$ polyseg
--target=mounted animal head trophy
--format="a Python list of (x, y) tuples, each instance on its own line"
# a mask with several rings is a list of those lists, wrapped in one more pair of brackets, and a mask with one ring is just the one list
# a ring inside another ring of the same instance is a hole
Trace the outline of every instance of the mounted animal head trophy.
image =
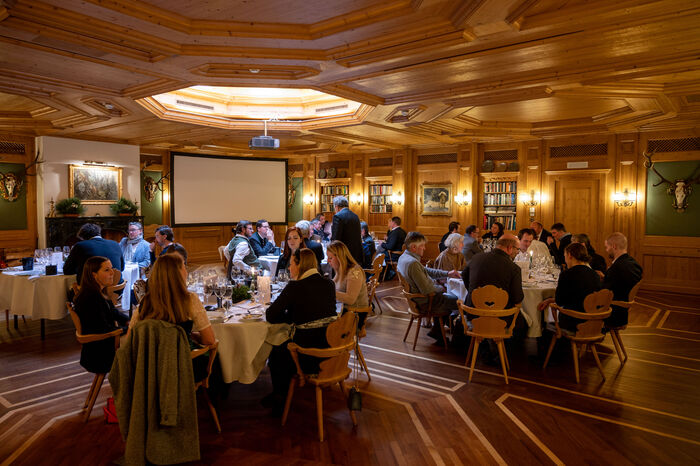
[(293, 177), (296, 171), (292, 171), (287, 173), (287, 207), (290, 208), (294, 205), (296, 197), (296, 189), (293, 183)]
[(146, 201), (151, 202), (155, 199), (155, 195), (157, 191), (163, 191), (163, 184), (166, 179), (170, 176), (170, 171), (166, 175), (162, 176), (159, 180), (155, 181), (152, 177), (148, 176), (144, 176), (144, 189)]
[(687, 179), (677, 179), (671, 182), (658, 172), (651, 159), (655, 151), (648, 153), (646, 151), (642, 153), (646, 160), (643, 165), (648, 169), (651, 169), (661, 180), (652, 185), (655, 187), (664, 183), (668, 183), (667, 193), (674, 197), (672, 206), (677, 212), (682, 213), (687, 209), (687, 199), (692, 192), (692, 185), (700, 182), (700, 175), (696, 176), (697, 168)]
[(13, 202), (17, 200), (21, 192), (21, 189), (24, 184), (25, 178), (27, 176), (34, 176), (37, 174), (29, 174), (27, 173), (30, 168), (44, 162), (39, 160), (40, 156), (38, 152), (36, 156), (30, 165), (26, 166), (22, 172), (16, 173), (9, 172), (7, 173), (0, 173), (0, 196), (8, 202)]

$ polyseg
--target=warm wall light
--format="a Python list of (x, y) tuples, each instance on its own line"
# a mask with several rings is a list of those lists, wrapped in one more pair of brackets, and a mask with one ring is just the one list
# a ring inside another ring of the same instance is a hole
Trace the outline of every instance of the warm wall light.
[(462, 194), (458, 194), (454, 196), (454, 199), (456, 203), (460, 206), (466, 206), (470, 204), (472, 200), (472, 195), (465, 190), (464, 190)]
[(618, 207), (629, 207), (633, 206), (636, 201), (636, 193), (630, 192), (627, 188), (622, 192), (617, 192), (612, 195), (612, 199)]
[(350, 196), (350, 199), (351, 203), (358, 205), (359, 205), (362, 203), (363, 197), (361, 193), (355, 193)]
[(392, 194), (390, 199), (392, 204), (400, 205), (404, 202), (404, 197), (401, 191)]
[(303, 201), (305, 205), (311, 205), (314, 203), (315, 199), (314, 194), (310, 193), (306, 195), (305, 194)]
[(541, 200), (540, 193), (536, 193), (533, 189), (528, 193), (521, 193), (520, 198), (521, 201), (524, 205), (533, 207), (539, 204)]

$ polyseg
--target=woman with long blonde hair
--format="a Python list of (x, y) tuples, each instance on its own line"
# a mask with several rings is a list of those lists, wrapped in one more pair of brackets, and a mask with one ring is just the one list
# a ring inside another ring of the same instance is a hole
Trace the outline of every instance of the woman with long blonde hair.
[(335, 273), (333, 280), (335, 284), (337, 301), (342, 302), (345, 306), (354, 307), (365, 307), (369, 306), (364, 270), (362, 268), (351, 255), (346, 245), (340, 241), (335, 240), (329, 245), (326, 252), (328, 264), (332, 267)]
[(215, 340), (214, 333), (203, 306), (197, 295), (188, 291), (186, 284), (187, 273), (183, 259), (179, 254), (164, 254), (157, 259), (152, 269), (148, 282), (148, 292), (144, 297), (137, 312), (131, 320), (131, 327), (136, 321), (148, 319), (161, 320), (182, 326), (189, 335), (196, 341), (205, 345), (213, 344)]

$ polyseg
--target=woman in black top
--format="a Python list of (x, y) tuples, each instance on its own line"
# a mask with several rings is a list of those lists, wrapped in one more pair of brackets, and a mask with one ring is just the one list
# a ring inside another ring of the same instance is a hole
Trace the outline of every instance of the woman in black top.
[(286, 231), (285, 237), (283, 253), (278, 261), (275, 277), (279, 274), (281, 270), (289, 271), (290, 260), (293, 253), (299, 249), (302, 243), (303, 234), (299, 228), (295, 227), (291, 227)]
[(504, 233), (504, 225), (499, 222), (494, 222), (491, 226), (490, 231), (483, 235), (481, 239), (499, 239)]
[[(80, 290), (74, 299), (75, 310), (79, 318), (83, 334), (102, 334), (110, 332), (120, 327), (124, 330), (128, 322), (128, 318), (117, 311), (112, 302), (103, 293), (105, 288), (113, 284), (114, 272), (111, 261), (105, 257), (99, 256), (93, 256), (85, 262), (81, 277)], [(115, 354), (115, 346), (113, 338), (83, 344), (81, 354), (80, 364), (88, 371), (94, 373), (108, 373), (111, 368)]]
[[(326, 318), (336, 316), (335, 286), (333, 282), (325, 278), (318, 273), (316, 257), (310, 249), (296, 249), (290, 260), (290, 270), (293, 280), (289, 282), (277, 299), (270, 306), (266, 312), (267, 321), (271, 323), (286, 323), (296, 325), (306, 324)], [(281, 414), (280, 409), (285, 399), (291, 379), (296, 372), (296, 367), (285, 344), (273, 348), (269, 358), (269, 364), (273, 386), (272, 404), (276, 409), (277, 414)], [(326, 325), (306, 329), (296, 328), (292, 341), (302, 347), (327, 348)], [(318, 372), (320, 359), (299, 355), (299, 361), (305, 373)]]
[(590, 242), (588, 235), (584, 233), (580, 234), (574, 235), (572, 237), (572, 243), (581, 243), (585, 245), (587, 253), (590, 258), (589, 264), (593, 270), (601, 272), (600, 276), (604, 275), (607, 269), (607, 264), (604, 258), (600, 255), (596, 253)]
[[(566, 247), (564, 255), (567, 267), (560, 275), (554, 298), (549, 298), (538, 305), (541, 311), (553, 302), (563, 308), (574, 311), (585, 312), (583, 305), (584, 300), (588, 295), (601, 289), (600, 276), (587, 264), (590, 259), (583, 243), (572, 243)], [(559, 324), (561, 328), (574, 331), (581, 320), (559, 313)]]

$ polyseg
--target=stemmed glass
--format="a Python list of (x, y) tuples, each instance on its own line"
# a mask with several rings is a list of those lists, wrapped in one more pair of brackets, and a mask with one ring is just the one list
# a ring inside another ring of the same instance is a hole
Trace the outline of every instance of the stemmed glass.
[(63, 260), (65, 261), (68, 257), (70, 253), (70, 247), (68, 246), (63, 246), (63, 250), (62, 248), (63, 254)]
[(232, 300), (233, 286), (231, 285), (223, 284), (221, 287), (223, 291), (222, 294), (223, 302), (223, 306), (226, 311), (227, 317), (232, 306)]

